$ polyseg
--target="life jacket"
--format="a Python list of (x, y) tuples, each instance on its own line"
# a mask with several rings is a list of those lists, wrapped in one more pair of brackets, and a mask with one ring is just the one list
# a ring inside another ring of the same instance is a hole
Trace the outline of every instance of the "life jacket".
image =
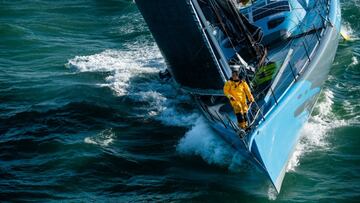
[(257, 71), (253, 80), (252, 83), (253, 84), (255, 89), (258, 90), (264, 89), (266, 87), (270, 84), (278, 68), (276, 64), (272, 62), (268, 64), (259, 68), (259, 70)]

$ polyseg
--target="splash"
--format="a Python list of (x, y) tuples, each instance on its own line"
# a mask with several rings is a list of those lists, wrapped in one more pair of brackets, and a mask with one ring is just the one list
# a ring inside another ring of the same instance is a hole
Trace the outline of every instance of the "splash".
[(269, 185), (267, 193), (268, 199), (272, 201), (275, 201), (277, 198), (278, 193), (277, 192), (275, 188), (273, 187), (275, 186)]
[(350, 65), (351, 66), (355, 66), (359, 64), (358, 60), (356, 56), (353, 56), (351, 59), (352, 61)]
[(177, 147), (177, 151), (181, 154), (186, 155), (196, 155), (201, 157), (210, 164), (227, 165), (230, 163), (233, 152), (231, 148), (220, 138), (216, 136), (215, 132), (213, 132), (208, 125), (203, 117), (199, 117), (194, 125), (191, 130), (187, 132), (183, 138), (180, 141)]
[(113, 129), (107, 129), (94, 136), (90, 137), (86, 137), (84, 140), (84, 142), (88, 144), (92, 144), (97, 145), (102, 147), (106, 147), (113, 142), (115, 134), (112, 130)]
[[(249, 166), (242, 156), (227, 143), (217, 134), (210, 127), (204, 117), (199, 117), (194, 125), (185, 135), (179, 142), (176, 149), (179, 154), (185, 156), (197, 156), (201, 157), (204, 161), (211, 165), (214, 165), (226, 168), (231, 172), (236, 173), (240, 173), (245, 172), (246, 176), (241, 178), (247, 182), (246, 179), (249, 178), (248, 181), (251, 181), (251, 185), (247, 185), (245, 189), (253, 192), (253, 188), (259, 183), (264, 184), (264, 182), (258, 180), (259, 175), (257, 170), (253, 168), (249, 171)], [(267, 190), (261, 191), (260, 195), (264, 195), (267, 196), (269, 200), (276, 200), (277, 196), (277, 192), (271, 184), (266, 186)]]
[(242, 159), (241, 155), (232, 148), (221, 138), (211, 129), (204, 117), (199, 117), (192, 128), (191, 128), (179, 142), (177, 146), (177, 152), (182, 155), (191, 156), (199, 156), (205, 161), (210, 164), (218, 165), (223, 167), (227, 167), (231, 171), (235, 172), (241, 170)]
[[(146, 119), (155, 119), (166, 125), (179, 126), (191, 126), (199, 116), (198, 112), (192, 105), (192, 100), (188, 95), (184, 94), (175, 88), (172, 82), (165, 83), (158, 79), (158, 72), (167, 68), (158, 48), (154, 43), (144, 46), (145, 43), (136, 42), (129, 45), (123, 50), (106, 50), (100, 53), (87, 56), (77, 56), (69, 61), (65, 66), (71, 70), (78, 72), (108, 72), (111, 74), (105, 78), (105, 83), (97, 85), (104, 87), (108, 87), (113, 90), (116, 96), (128, 98), (135, 102), (142, 103), (137, 107), (141, 111), (140, 115)], [(182, 107), (186, 105), (189, 109)]]
[(301, 131), (300, 141), (295, 150), (291, 158), (287, 167), (287, 172), (291, 171), (295, 171), (300, 159), (304, 154), (312, 151), (321, 149), (325, 150), (329, 150), (329, 144), (326, 139), (327, 135), (332, 129), (347, 125), (347, 122), (343, 120), (337, 119), (332, 110), (333, 100), (334, 96), (333, 92), (329, 90), (325, 90), (320, 96), (320, 99), (316, 105), (312, 116), (304, 126)]

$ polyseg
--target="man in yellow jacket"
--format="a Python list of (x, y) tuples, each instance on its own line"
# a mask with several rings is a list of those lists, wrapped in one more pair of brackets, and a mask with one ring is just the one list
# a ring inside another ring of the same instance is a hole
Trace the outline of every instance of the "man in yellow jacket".
[(225, 96), (229, 99), (237, 118), (239, 127), (243, 129), (247, 128), (247, 115), (248, 108), (247, 101), (250, 102), (254, 102), (254, 99), (249, 87), (244, 78), (239, 78), (239, 71), (240, 67), (238, 66), (231, 66), (232, 73), (232, 77), (225, 83), (224, 88), (224, 92)]

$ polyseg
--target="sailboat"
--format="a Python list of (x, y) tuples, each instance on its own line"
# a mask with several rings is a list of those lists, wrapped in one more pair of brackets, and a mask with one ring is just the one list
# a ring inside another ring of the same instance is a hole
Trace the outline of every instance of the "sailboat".
[[(327, 77), (337, 49), (340, 30), (341, 16), (339, 0), (256, 0), (249, 1), (219, 0), (136, 0), (135, 1), (167, 63), (167, 71), (161, 75), (170, 76), (178, 88), (191, 95), (193, 99), (210, 124), (228, 144), (267, 175), (277, 191), (280, 192), (288, 163), (299, 140), (299, 132), (310, 116), (323, 84)], [(238, 127), (236, 118), (228, 100), (223, 93), (223, 85), (231, 76), (230, 66), (241, 66), (240, 74), (245, 77), (255, 98), (255, 102), (251, 104), (248, 113), (249, 128), (245, 130)]]

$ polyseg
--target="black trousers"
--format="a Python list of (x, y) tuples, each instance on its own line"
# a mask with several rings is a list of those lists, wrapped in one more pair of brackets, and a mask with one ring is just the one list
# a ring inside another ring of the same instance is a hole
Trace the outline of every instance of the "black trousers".
[(240, 113), (236, 114), (236, 115), (238, 123), (246, 122), (247, 121), (246, 117), (247, 119), (247, 114), (245, 113), (243, 114)]

